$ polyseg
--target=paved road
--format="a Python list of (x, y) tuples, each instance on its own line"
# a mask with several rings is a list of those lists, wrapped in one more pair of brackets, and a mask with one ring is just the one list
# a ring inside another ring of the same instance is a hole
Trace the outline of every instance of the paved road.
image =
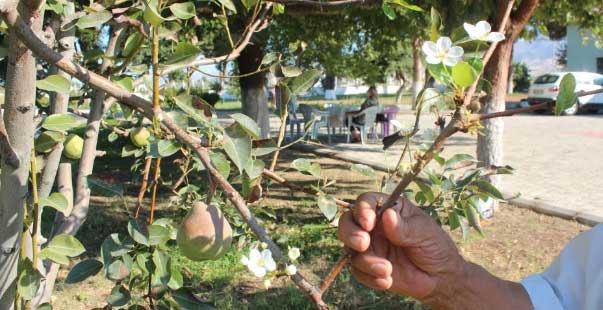
[[(504, 163), (516, 169), (515, 174), (503, 177), (504, 191), (512, 193), (520, 193), (523, 197), (540, 200), (556, 205), (574, 209), (579, 212), (587, 212), (603, 216), (603, 191), (601, 177), (603, 173), (603, 115), (584, 115), (561, 117), (542, 115), (521, 115), (505, 119), (504, 151), (505, 155)], [(336, 149), (369, 161), (394, 166), (401, 147), (395, 147), (393, 151), (382, 152), (380, 142), (371, 145), (363, 146), (356, 144), (337, 143), (333, 145)], [(476, 137), (461, 133), (448, 141), (443, 156), (457, 153), (475, 154)], [(433, 128), (434, 117), (426, 116), (421, 121), (421, 128)], [(404, 114), (398, 117), (403, 124), (410, 126), (414, 120), (412, 115)], [(344, 142), (344, 137), (339, 137), (337, 141)]]

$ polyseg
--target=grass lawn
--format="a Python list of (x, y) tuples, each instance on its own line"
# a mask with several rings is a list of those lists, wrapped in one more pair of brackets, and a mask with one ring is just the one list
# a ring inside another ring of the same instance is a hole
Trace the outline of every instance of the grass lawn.
[[(482, 265), (497, 276), (512, 280), (518, 280), (532, 273), (541, 271), (551, 262), (570, 238), (589, 228), (574, 222), (551, 217), (503, 205), (492, 221), (484, 223), (485, 238), (473, 233), (468, 240), (462, 241), (457, 231), (451, 233), (466, 258)], [(237, 245), (236, 238), (231, 249), (220, 261), (193, 262), (181, 256), (175, 248), (171, 256), (186, 277), (185, 284), (195, 290), (200, 297), (211, 302), (220, 309), (313, 309), (312, 303), (287, 279), (277, 279), (270, 289), (265, 289), (261, 280), (253, 277), (239, 262), (242, 254), (247, 254), (248, 244)], [(306, 276), (317, 284), (341, 254), (341, 246), (336, 237), (336, 229), (328, 224), (309, 196), (292, 192), (276, 184), (270, 184), (264, 191), (266, 199), (258, 206), (252, 209), (268, 230), (271, 236), (286, 249), (287, 245), (301, 247), (302, 253), (298, 268)], [(424, 308), (411, 300), (384, 292), (378, 292), (365, 288), (354, 280), (348, 271), (344, 271), (324, 298), (335, 309), (421, 309)], [(310, 158), (321, 165), (325, 176), (336, 181), (330, 192), (343, 200), (353, 200), (359, 193), (376, 189), (376, 184), (368, 178), (350, 171), (351, 164), (333, 159), (318, 158), (314, 155), (286, 151), (281, 158), (279, 167), (282, 172), (293, 159), (300, 157)], [(126, 223), (133, 204), (114, 203), (92, 205), (88, 219), (78, 235), (88, 250), (86, 255), (97, 256), (99, 247), (103, 239), (116, 228), (126, 234)], [(54, 309), (90, 309), (103, 306), (113, 284), (100, 275), (78, 284), (70, 285), (62, 283), (67, 271), (62, 271), (56, 287)], [(184, 210), (168, 206), (168, 192), (164, 190), (157, 217), (172, 217), (179, 221), (185, 214)], [(311, 185), (312, 177), (300, 175), (290, 170), (281, 174), (290, 180), (300, 184)]]

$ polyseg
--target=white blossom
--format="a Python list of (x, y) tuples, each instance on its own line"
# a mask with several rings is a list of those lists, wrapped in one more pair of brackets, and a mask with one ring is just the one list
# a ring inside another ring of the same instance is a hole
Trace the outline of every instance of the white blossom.
[(442, 63), (447, 66), (453, 66), (457, 64), (461, 60), (464, 53), (464, 49), (458, 46), (453, 46), (451, 39), (448, 37), (440, 37), (437, 42), (427, 41), (423, 43), (422, 49), (426, 57), (426, 61), (430, 64), (434, 64), (434, 65)]
[(288, 265), (285, 269), (285, 271), (288, 276), (292, 276), (296, 274), (297, 273), (297, 269), (295, 265)]
[(491, 32), (491, 26), (488, 22), (484, 21), (480, 21), (475, 25), (467, 23), (464, 23), (464, 27), (466, 31), (471, 39), (476, 40), (488, 42), (493, 42), (491, 43), (503, 41), (505, 38), (504, 34), (497, 32)]
[(300, 257), (301, 253), (299, 248), (295, 247), (291, 248), (289, 248), (288, 252), (288, 256), (291, 261), (295, 261)]
[(277, 267), (276, 263), (272, 257), (272, 253), (268, 250), (264, 250), (260, 252), (259, 250), (254, 248), (250, 252), (248, 257), (244, 256), (241, 260), (242, 263), (247, 266), (250, 271), (257, 277), (261, 278), (265, 276), (267, 272), (275, 271)]
[(260, 246), (262, 249), (266, 249), (268, 248), (268, 244), (264, 242), (262, 242), (261, 241)]
[(263, 283), (263, 284), (266, 289), (270, 288), (271, 284), (272, 284), (270, 279), (265, 279)]

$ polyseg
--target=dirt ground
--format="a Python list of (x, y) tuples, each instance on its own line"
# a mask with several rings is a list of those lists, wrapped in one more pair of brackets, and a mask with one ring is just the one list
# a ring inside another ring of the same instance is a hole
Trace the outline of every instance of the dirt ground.
[[(538, 214), (527, 210), (514, 208), (503, 204), (492, 220), (484, 223), (485, 237), (473, 234), (465, 241), (460, 240), (460, 232), (452, 232), (453, 237), (459, 246), (462, 254), (469, 260), (481, 265), (494, 274), (503, 278), (516, 281), (532, 273), (540, 272), (553, 260), (568, 241), (588, 227), (575, 222)], [(316, 223), (321, 223), (322, 227), (327, 227), (321, 214), (312, 204), (309, 196), (295, 193), (277, 184), (270, 184), (266, 192), (268, 198), (263, 205), (272, 206), (278, 218), (268, 226), (271, 235), (275, 238), (287, 229), (282, 223), (287, 223), (292, 230), (303, 225), (308, 227), (306, 239), (318, 238), (311, 249), (304, 249), (306, 259), (301, 262), (299, 269), (316, 282), (325, 273), (340, 254), (339, 243), (335, 238), (335, 228), (318, 230), (312, 230)], [(324, 176), (336, 182), (329, 192), (341, 199), (352, 201), (359, 193), (375, 190), (378, 186), (371, 179), (350, 171), (351, 164), (327, 158), (318, 158), (312, 154), (305, 154), (288, 151), (282, 157), (277, 171), (286, 178), (299, 184), (311, 185), (312, 177), (302, 176), (287, 167), (293, 159), (301, 157), (308, 158), (321, 165)], [(90, 309), (104, 306), (104, 301), (113, 284), (98, 275), (93, 278), (76, 285), (65, 285), (59, 281), (55, 294), (54, 301), (55, 309)], [(371, 307), (362, 307), (352, 303), (346, 304), (340, 300), (355, 298), (355, 289), (346, 284), (351, 278), (348, 272), (344, 272), (327, 297), (341, 309), (391, 309), (401, 301), (380, 304), (380, 300), (401, 300), (394, 296), (376, 294)], [(264, 291), (257, 279), (242, 277), (225, 286), (219, 298), (241, 298), (250, 292)], [(271, 297), (290, 293), (291, 286), (282, 280), (275, 284), (280, 290), (271, 290), (265, 295), (266, 301), (265, 306), (249, 306), (249, 309), (307, 309), (311, 307), (303, 298), (298, 306), (281, 307), (277, 302), (270, 302)], [(84, 243), (93, 242), (101, 236), (79, 236)], [(93, 207), (98, 212), (120, 212), (113, 208)], [(222, 309), (234, 308), (234, 301), (226, 306), (217, 306)], [(227, 293), (227, 288), (239, 295)], [(363, 295), (357, 298), (369, 298)], [(356, 290), (365, 290), (361, 287)]]

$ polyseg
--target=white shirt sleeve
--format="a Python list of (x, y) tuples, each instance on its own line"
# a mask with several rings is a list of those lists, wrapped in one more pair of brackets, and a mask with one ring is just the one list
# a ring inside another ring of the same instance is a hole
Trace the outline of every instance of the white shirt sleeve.
[(542, 273), (529, 276), (521, 282), (529, 295), (535, 310), (598, 310), (603, 309), (603, 225), (599, 225), (579, 235), (570, 242), (549, 268)]

